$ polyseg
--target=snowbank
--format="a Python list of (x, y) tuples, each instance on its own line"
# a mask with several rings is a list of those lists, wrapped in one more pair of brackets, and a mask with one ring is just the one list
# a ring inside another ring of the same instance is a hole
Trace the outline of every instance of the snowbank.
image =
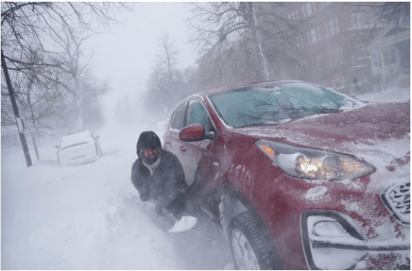
[[(36, 161), (34, 166), (27, 168), (21, 148), (2, 149), (2, 195), (1, 199), (2, 217), (2, 246), (1, 255), (2, 269), (195, 269), (223, 269), (231, 263), (230, 252), (218, 229), (214, 227), (197, 229), (191, 232), (170, 234), (162, 227), (163, 220), (156, 215), (152, 204), (141, 202), (130, 180), (130, 168), (136, 158), (135, 147), (138, 136), (142, 130), (151, 130), (149, 126), (132, 129), (112, 128), (100, 133), (100, 140), (104, 156), (95, 162), (75, 167), (58, 167), (54, 144), (40, 149), (41, 161)], [(192, 251), (194, 255), (183, 255), (186, 250)], [(164, 133), (160, 131), (154, 129), (161, 137)]]

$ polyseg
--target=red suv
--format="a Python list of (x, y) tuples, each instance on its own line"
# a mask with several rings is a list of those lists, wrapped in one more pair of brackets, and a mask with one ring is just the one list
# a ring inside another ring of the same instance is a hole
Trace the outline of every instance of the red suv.
[(199, 206), (220, 227), (229, 241), (237, 269), (409, 269), (410, 239), (410, 103), (368, 104), (326, 88), (301, 81), (281, 81), (254, 84), (208, 91), (188, 97), (175, 108), (164, 136), (164, 148), (177, 155), (184, 168), (186, 180), (194, 192), (193, 198)]

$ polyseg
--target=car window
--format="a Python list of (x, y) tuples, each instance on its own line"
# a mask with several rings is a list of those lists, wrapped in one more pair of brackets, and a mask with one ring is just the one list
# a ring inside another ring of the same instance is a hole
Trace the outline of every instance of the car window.
[(175, 110), (175, 111), (173, 115), (171, 126), (174, 129), (180, 130), (184, 127), (184, 123), (185, 119), (184, 120), (186, 105), (186, 103), (185, 103), (181, 105)]
[(199, 101), (193, 100), (189, 102), (189, 105), (187, 115), (187, 125), (196, 124), (194, 123), (199, 123), (203, 125), (205, 129), (205, 133), (208, 133), (211, 129), (211, 122), (205, 108), (204, 107)]
[(306, 83), (297, 82), (282, 83), (254, 86), (249, 88), (212, 95), (210, 97), (212, 102), (220, 115), (226, 123), (234, 127), (240, 127), (265, 124), (269, 125), (278, 124), (301, 118), (309, 115), (327, 113), (336, 113), (340, 111), (339, 109), (347, 104), (348, 100), (343, 96), (321, 87)]

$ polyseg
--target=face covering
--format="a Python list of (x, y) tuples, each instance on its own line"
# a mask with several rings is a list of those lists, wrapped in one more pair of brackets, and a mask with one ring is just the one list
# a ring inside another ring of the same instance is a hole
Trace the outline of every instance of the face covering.
[[(140, 155), (145, 163), (145, 164), (150, 165), (154, 164), (160, 157), (161, 151), (157, 149), (152, 149), (152, 152), (148, 151), (147, 150), (142, 150)], [(147, 155), (145, 155), (145, 153), (146, 151), (147, 153)]]

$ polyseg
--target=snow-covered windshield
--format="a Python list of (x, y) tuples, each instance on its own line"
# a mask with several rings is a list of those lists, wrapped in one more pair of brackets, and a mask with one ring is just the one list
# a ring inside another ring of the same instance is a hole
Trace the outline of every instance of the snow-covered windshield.
[(77, 144), (79, 144), (91, 142), (93, 141), (93, 138), (90, 131), (89, 130), (85, 130), (83, 131), (78, 133), (67, 135), (62, 137), (61, 142), (61, 146), (59, 147), (63, 148)]
[(210, 98), (216, 109), (219, 114), (227, 124), (233, 127), (242, 127), (256, 125), (273, 125), (287, 122), (316, 114), (336, 113), (341, 112), (343, 108), (348, 109), (348, 103), (353, 104), (352, 101), (343, 96), (324, 88), (307, 83), (299, 82), (287, 82), (283, 83), (269, 84), (255, 86), (233, 91), (211, 95)]

